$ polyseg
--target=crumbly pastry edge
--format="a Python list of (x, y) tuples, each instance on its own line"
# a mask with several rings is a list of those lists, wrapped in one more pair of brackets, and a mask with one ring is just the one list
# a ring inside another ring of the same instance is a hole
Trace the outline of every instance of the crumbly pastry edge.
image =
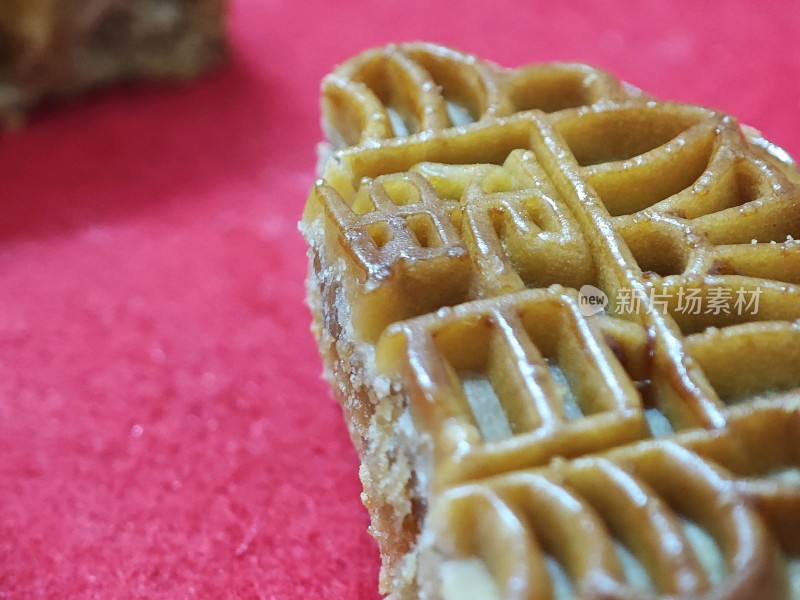
[(427, 490), (432, 470), (432, 446), (429, 439), (414, 430), (406, 396), (402, 390), (378, 373), (374, 365), (374, 346), (354, 342), (349, 307), (341, 281), (345, 275), (344, 259), (334, 257), (324, 242), (324, 221), (321, 216), (311, 222), (301, 222), (299, 228), (309, 244), (308, 256), (307, 303), (312, 315), (312, 328), (323, 362), (323, 376), (343, 410), (349, 433), (361, 461), (359, 475), (363, 488), (361, 498), (370, 516), (369, 532), (378, 544), (381, 557), (380, 590), (391, 600), (438, 600), (440, 593), (422, 574), (433, 572), (427, 562), (434, 560), (433, 536), (425, 530), (428, 495)]

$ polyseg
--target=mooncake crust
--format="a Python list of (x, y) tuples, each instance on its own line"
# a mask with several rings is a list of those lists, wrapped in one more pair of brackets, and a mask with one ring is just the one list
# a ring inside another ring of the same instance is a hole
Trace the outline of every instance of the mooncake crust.
[[(327, 377), (343, 408), (352, 439), (362, 458), (363, 497), (382, 556), (381, 590), (394, 598), (604, 598), (795, 599), (800, 591), (800, 243), (800, 178), (790, 157), (730, 116), (710, 109), (659, 101), (593, 67), (559, 63), (507, 69), (456, 51), (428, 44), (401, 44), (368, 51), (340, 66), (322, 82), (324, 128), (334, 149), (311, 192), (300, 226), (309, 243), (308, 297)], [(585, 302), (588, 292), (606, 300), (596, 311)]]

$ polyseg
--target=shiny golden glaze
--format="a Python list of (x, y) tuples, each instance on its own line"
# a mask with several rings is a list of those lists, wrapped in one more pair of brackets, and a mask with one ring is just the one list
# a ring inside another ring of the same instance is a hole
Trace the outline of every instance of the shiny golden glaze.
[[(770, 469), (798, 466), (800, 359), (800, 229), (800, 179), (790, 159), (730, 117), (703, 108), (652, 101), (600, 71), (574, 65), (546, 65), (510, 71), (431, 45), (407, 45), (367, 52), (342, 66), (323, 83), (323, 105), (329, 137), (344, 146), (328, 161), (308, 203), (303, 221), (324, 231), (316, 251), (335, 263), (350, 311), (348, 336), (376, 352), (377, 369), (403, 391), (418, 434), (433, 443), (428, 529), (435, 533), (430, 552), (444, 561), (477, 558), (487, 567), (499, 598), (551, 598), (554, 590), (544, 562), (547, 555), (562, 566), (580, 598), (648, 598), (663, 595), (725, 599), (790, 598), (785, 559), (797, 558), (799, 481), (773, 482)], [(676, 303), (680, 290), (708, 302), (713, 295), (760, 292), (758, 313), (684, 313)], [(717, 542), (725, 563), (713, 573), (687, 546), (678, 516), (690, 519)], [(603, 290), (611, 301), (603, 313), (585, 318), (579, 311), (577, 289), (587, 283)], [(649, 591), (623, 571), (612, 542), (615, 537), (639, 560), (650, 580)], [(617, 304), (623, 290), (641, 306), (628, 315)], [(454, 105), (464, 106), (472, 124), (453, 124)], [(441, 596), (436, 583), (420, 581), (424, 591)]]
[[(552, 599), (557, 582), (544, 560), (552, 556), (561, 566), (570, 580), (571, 592), (581, 598), (653, 598), (661, 596), (689, 598), (785, 599), (790, 597), (784, 557), (797, 556), (800, 544), (800, 481), (782, 481), (775, 473), (780, 469), (800, 467), (800, 415), (796, 398), (788, 408), (760, 405), (754, 410), (732, 415), (727, 434), (702, 432), (680, 435), (672, 441), (643, 442), (596, 457), (580, 458), (536, 470), (521, 471), (446, 490), (437, 502), (431, 519), (444, 553), (453, 556), (478, 555), (498, 584), (498, 598)], [(618, 552), (621, 545), (636, 560), (633, 565)], [(705, 532), (703, 545), (696, 542), (697, 530)], [(490, 552), (502, 548), (502, 561)]]
[[(551, 112), (567, 108), (592, 104), (599, 101), (640, 95), (639, 90), (623, 85), (607, 73), (583, 64), (564, 63), (530, 66), (509, 70), (441, 46), (419, 43), (392, 46), (370, 50), (348, 61), (324, 79), (322, 86), (323, 123), (331, 140), (342, 146), (351, 146), (370, 141), (383, 140), (419, 131), (437, 131), (459, 124), (460, 116), (471, 121), (490, 122), (517, 112), (535, 109)], [(453, 105), (461, 109), (454, 113)]]

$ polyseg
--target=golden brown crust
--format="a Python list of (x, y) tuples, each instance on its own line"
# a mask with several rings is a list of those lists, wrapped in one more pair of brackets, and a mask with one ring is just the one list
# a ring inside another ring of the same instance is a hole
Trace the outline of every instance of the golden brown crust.
[[(638, 598), (793, 599), (800, 590), (797, 576), (800, 418), (800, 178), (791, 160), (734, 119), (709, 109), (658, 102), (590, 67), (558, 64), (507, 70), (446, 49), (416, 43), (373, 50), (344, 64), (322, 84), (327, 130), (343, 148), (332, 154), (309, 198), (302, 226), (316, 258), (312, 278), (322, 300), (318, 307), (323, 352), (362, 456), (366, 499), (384, 558), (383, 589), (396, 597), (459, 598), (469, 589), (485, 598)], [(606, 297), (607, 305), (587, 311), (584, 289)], [(458, 125), (452, 117), (466, 112), (472, 122)]]
[(490, 122), (519, 112), (535, 109), (550, 112), (612, 100), (643, 96), (639, 90), (623, 84), (602, 70), (578, 63), (550, 63), (546, 65), (533, 65), (511, 70), (449, 48), (427, 43), (405, 43), (367, 51), (347, 61), (322, 81), (323, 124), (329, 139), (339, 147), (355, 145), (398, 137), (422, 131), (437, 131), (471, 122)]

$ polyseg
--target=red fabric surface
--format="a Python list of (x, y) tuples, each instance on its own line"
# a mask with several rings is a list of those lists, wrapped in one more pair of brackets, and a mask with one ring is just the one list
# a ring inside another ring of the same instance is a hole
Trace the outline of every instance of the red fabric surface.
[(581, 60), (604, 67), (659, 96), (718, 107), (734, 114), (792, 153), (800, 154), (800, 12), (791, 0), (767, 3), (728, 1), (540, 3), (474, 0), (431, 5), (420, 0), (377, 3), (241, 0), (231, 8), (232, 58), (230, 65), (191, 85), (126, 87), (99, 93), (76, 105), (41, 111), (24, 131), (0, 135), (0, 598), (283, 598), (376, 599), (378, 559), (359, 500), (358, 465), (338, 409), (318, 375), (320, 368), (304, 305), (305, 248), (295, 225), (314, 177), (318, 80), (336, 63), (368, 47), (394, 41), (421, 39), (443, 42), (509, 65), (554, 59)]

